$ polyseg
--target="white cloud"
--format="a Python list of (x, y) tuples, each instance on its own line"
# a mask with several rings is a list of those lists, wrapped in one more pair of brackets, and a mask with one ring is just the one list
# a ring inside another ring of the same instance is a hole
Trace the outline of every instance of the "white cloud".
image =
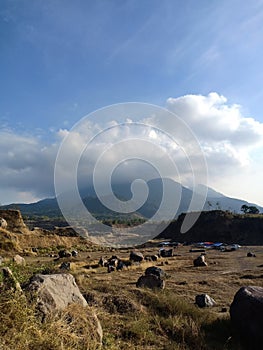
[[(211, 93), (207, 96), (197, 95), (188, 95), (177, 98), (169, 98), (167, 101), (167, 108), (174, 112), (186, 122), (194, 133), (199, 141), (206, 156), (209, 172), (210, 180), (210, 185), (230, 195), (242, 197), (242, 193), (246, 194), (248, 200), (257, 202), (263, 204), (260, 193), (262, 193), (262, 186), (258, 177), (263, 171), (262, 163), (254, 160), (254, 153), (262, 153), (263, 149), (263, 124), (250, 117), (243, 116), (240, 105), (229, 105), (226, 98), (216, 93)], [(258, 180), (251, 182), (251, 177), (256, 171), (258, 175), (252, 177)]]
[[(149, 126), (133, 123), (130, 117), (126, 124), (121, 126), (114, 120), (109, 121), (104, 125), (100, 125), (99, 121), (86, 123), (72, 132), (62, 129), (57, 132), (54, 142), (44, 143), (38, 137), (17, 135), (14, 131), (0, 131), (0, 155), (1, 161), (0, 176), (1, 192), (0, 203), (15, 201), (31, 201), (35, 199), (54, 195), (53, 175), (56, 156), (61, 141), (70, 135), (70, 143), (65, 146), (65, 160), (61, 172), (66, 179), (67, 175), (72, 169), (74, 162), (79, 166), (79, 180), (81, 184), (91, 178), (96, 163), (101, 155), (106, 151), (105, 164), (105, 172), (112, 168), (115, 179), (126, 176), (132, 179), (139, 177), (149, 179), (156, 176), (156, 171), (150, 165), (158, 164), (160, 168), (166, 169), (168, 175), (186, 184), (191, 181), (191, 165), (197, 173), (203, 172), (202, 166), (199, 162), (198, 151), (195, 145), (191, 141), (191, 131), (196, 137), (199, 142), (207, 161), (209, 173), (209, 185), (230, 196), (245, 197), (249, 200), (263, 204), (260, 194), (263, 190), (258, 177), (263, 170), (261, 157), (263, 144), (263, 124), (250, 117), (246, 117), (242, 115), (241, 107), (237, 105), (229, 105), (226, 98), (216, 93), (211, 93), (207, 96), (195, 95), (188, 95), (177, 98), (168, 98), (167, 103), (167, 108), (178, 115), (189, 128), (189, 134), (182, 135), (183, 128), (179, 125), (175, 126), (174, 119), (165, 118), (162, 114), (156, 116), (152, 115), (139, 121)], [(177, 171), (168, 170), (163, 154), (166, 154), (175, 160)], [(128, 156), (138, 155), (139, 160), (125, 161)], [(167, 130), (178, 137), (173, 139), (167, 134)], [(190, 165), (187, 155), (191, 157)]]

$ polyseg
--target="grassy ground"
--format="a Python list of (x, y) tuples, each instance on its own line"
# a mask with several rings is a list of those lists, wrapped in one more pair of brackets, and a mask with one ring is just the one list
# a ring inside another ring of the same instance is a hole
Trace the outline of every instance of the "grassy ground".
[[(142, 350), (155, 349), (171, 350), (175, 349), (216, 349), (228, 349), (237, 350), (241, 348), (233, 337), (229, 316), (229, 307), (237, 290), (244, 285), (256, 285), (263, 286), (263, 247), (243, 247), (237, 251), (227, 252), (208, 250), (206, 254), (207, 267), (193, 267), (193, 260), (200, 253), (190, 253), (187, 246), (175, 248), (175, 256), (161, 259), (154, 263), (148, 262), (132, 266), (122, 271), (107, 273), (107, 269), (102, 267), (96, 268), (100, 256), (117, 255), (125, 260), (129, 258), (129, 250), (113, 251), (90, 246), (74, 238), (59, 245), (69, 248), (72, 241), (71, 248), (82, 248), (77, 258), (71, 258), (71, 272), (75, 277), (78, 284), (89, 305), (96, 311), (104, 332), (103, 349), (107, 350), (134, 349)], [(54, 350), (77, 349), (92, 349), (93, 343), (87, 327), (84, 310), (74, 310), (78, 316), (75, 320), (74, 329), (67, 323), (65, 314), (50, 320), (48, 324), (43, 325), (35, 319), (32, 306), (27, 304), (26, 299), (5, 293), (0, 294), (0, 349), (50, 349)], [(14, 274), (21, 283), (25, 283), (34, 272), (61, 272), (58, 267), (62, 263), (49, 256), (51, 250), (57, 251), (54, 241), (51, 248), (43, 244), (36, 255), (24, 254), (28, 265), (19, 267), (10, 261), (11, 251), (3, 264), (10, 266)], [(159, 291), (153, 291), (136, 288), (136, 282), (147, 267), (154, 265), (161, 266), (167, 274), (166, 289)], [(194, 305), (195, 295), (207, 292), (216, 302), (216, 306), (210, 309), (199, 309)], [(141, 250), (145, 255), (158, 253), (158, 247), (149, 247)], [(25, 241), (25, 235), (20, 243), (20, 249), (30, 248), (30, 240)], [(248, 251), (253, 251), (256, 255), (255, 259), (246, 257)], [(221, 311), (225, 308), (226, 312)]]

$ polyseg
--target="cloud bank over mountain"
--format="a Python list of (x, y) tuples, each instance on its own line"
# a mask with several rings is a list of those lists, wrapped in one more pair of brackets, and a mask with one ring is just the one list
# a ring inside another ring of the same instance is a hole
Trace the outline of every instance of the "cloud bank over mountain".
[[(263, 205), (263, 200), (260, 195), (263, 191), (263, 186), (260, 182), (260, 175), (263, 169), (263, 124), (254, 118), (245, 116), (240, 105), (230, 105), (225, 97), (213, 92), (206, 96), (202, 95), (187, 95), (180, 97), (167, 99), (165, 107), (170, 111), (176, 114), (191, 130), (197, 139), (204, 154), (208, 169), (208, 185), (230, 196), (242, 198)], [(150, 163), (137, 159), (119, 163), (112, 175), (115, 182), (120, 181), (124, 177), (135, 179), (141, 176), (146, 180), (158, 177), (158, 172), (149, 164), (157, 162), (165, 169), (166, 163), (164, 155), (171, 157), (174, 161), (178, 169), (177, 175), (171, 171), (170, 176), (186, 185), (190, 185), (189, 178), (191, 168), (185, 159), (185, 152), (180, 146), (180, 141), (171, 139), (160, 127), (162, 123), (161, 116), (150, 115), (146, 118), (127, 118), (125, 125), (118, 126), (118, 121), (112, 116), (111, 122), (103, 123), (103, 119), (90, 122), (85, 130), (80, 130), (71, 135), (72, 142), (68, 151), (68, 166), (72, 165), (72, 160), (82, 154), (79, 163), (79, 184), (85, 184), (86, 179), (91, 179), (94, 169), (94, 165), (103, 152), (107, 152), (105, 168), (117, 164), (125, 149), (125, 153), (145, 155), (142, 159), (151, 159)], [(53, 141), (48, 141), (34, 135), (22, 135), (13, 130), (3, 128), (0, 132), (0, 149), (1, 167), (0, 171), (1, 203), (18, 202), (25, 202), (54, 195), (54, 166), (60, 143), (65, 136), (69, 135), (70, 130), (61, 129), (51, 135)], [(171, 118), (171, 125), (166, 121), (165, 129), (172, 129), (174, 125)], [(85, 149), (86, 137), (93, 139)], [(153, 147), (142, 146), (142, 140), (146, 146), (148, 141)], [(199, 172), (197, 162), (194, 170)], [(190, 144), (186, 153), (191, 153)], [(120, 141), (127, 141), (121, 147)], [(63, 172), (67, 176), (68, 167)], [(196, 150), (192, 149), (193, 157)]]

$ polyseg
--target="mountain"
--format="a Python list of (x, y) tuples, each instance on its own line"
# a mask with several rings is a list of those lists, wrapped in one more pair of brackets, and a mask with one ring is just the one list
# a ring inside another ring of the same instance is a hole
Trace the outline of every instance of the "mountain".
[[(170, 179), (162, 179), (158, 178), (147, 181), (149, 193), (148, 197), (144, 204), (135, 211), (127, 214), (120, 214), (105, 207), (96, 196), (95, 190), (91, 187), (85, 190), (79, 190), (84, 204), (93, 215), (98, 219), (121, 218), (151, 218), (156, 214), (155, 221), (164, 221), (173, 218), (177, 218), (179, 214), (187, 212), (193, 195), (193, 191)], [(198, 185), (196, 191), (197, 195), (207, 189), (207, 196), (203, 211), (219, 210), (228, 211), (235, 213), (241, 213), (240, 209), (243, 204), (256, 206), (262, 212), (263, 208), (252, 203), (249, 203), (243, 200), (228, 197), (216, 191), (211, 188), (207, 188), (203, 185)], [(19, 209), (23, 216), (36, 217), (44, 216), (51, 218), (61, 217), (62, 215), (56, 198), (47, 198), (34, 203), (26, 204), (20, 203), (1, 206), (0, 209)], [(131, 182), (125, 182), (117, 184), (113, 184), (112, 189), (116, 196), (120, 200), (118, 210), (122, 212), (126, 205), (125, 201), (132, 199)], [(134, 203), (139, 203), (144, 197), (145, 184), (137, 183), (137, 197)], [(112, 201), (108, 194), (102, 198), (109, 202)], [(65, 197), (69, 203), (70, 208), (70, 193)], [(165, 200), (162, 204), (163, 191), (165, 191)], [(71, 210), (78, 211), (76, 206)], [(161, 206), (161, 210), (157, 209)]]

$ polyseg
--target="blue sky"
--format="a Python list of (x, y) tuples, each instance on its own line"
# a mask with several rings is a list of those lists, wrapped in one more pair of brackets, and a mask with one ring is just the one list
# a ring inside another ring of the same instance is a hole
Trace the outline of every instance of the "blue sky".
[[(176, 100), (187, 95), (205, 96), (208, 102), (210, 92), (215, 92), (220, 97), (212, 102), (221, 109), (228, 108), (239, 113), (241, 119), (247, 122), (249, 117), (254, 121), (253, 130), (261, 130), (263, 119), (262, 106), (263, 82), (263, 1), (257, 0), (246, 2), (239, 0), (191, 0), (181, 1), (165, 0), (161, 1), (153, 0), (72, 1), (66, 0), (2, 0), (0, 7), (0, 64), (1, 68), (0, 97), (0, 126), (3, 133), (8, 133), (13, 144), (25, 145), (25, 140), (40, 150), (52, 148), (60, 129), (70, 129), (80, 118), (97, 109), (115, 103), (133, 101), (151, 103), (165, 107), (169, 98), (175, 99), (173, 106), (192, 100)], [(11, 165), (7, 158), (6, 169), (2, 171), (2, 202), (38, 199), (52, 193), (48, 190), (18, 186), (11, 182), (9, 175), (16, 168), (16, 176), (23, 177), (19, 167)], [(247, 200), (260, 202), (259, 191), (251, 177), (251, 168), (242, 168), (246, 177), (251, 179), (254, 189), (250, 189), (250, 182), (241, 190), (218, 180), (211, 181), (211, 185), (229, 195), (238, 196)], [(261, 148), (254, 148), (242, 158), (257, 164), (261, 161)], [(245, 132), (243, 148), (231, 149), (243, 166), (241, 153), (244, 154), (246, 137)], [(16, 148), (10, 154), (17, 159)], [(33, 157), (28, 144), (27, 155)], [(38, 165), (32, 161), (31, 168)], [(253, 172), (262, 170), (255, 167)], [(251, 138), (259, 136), (252, 133)]]

